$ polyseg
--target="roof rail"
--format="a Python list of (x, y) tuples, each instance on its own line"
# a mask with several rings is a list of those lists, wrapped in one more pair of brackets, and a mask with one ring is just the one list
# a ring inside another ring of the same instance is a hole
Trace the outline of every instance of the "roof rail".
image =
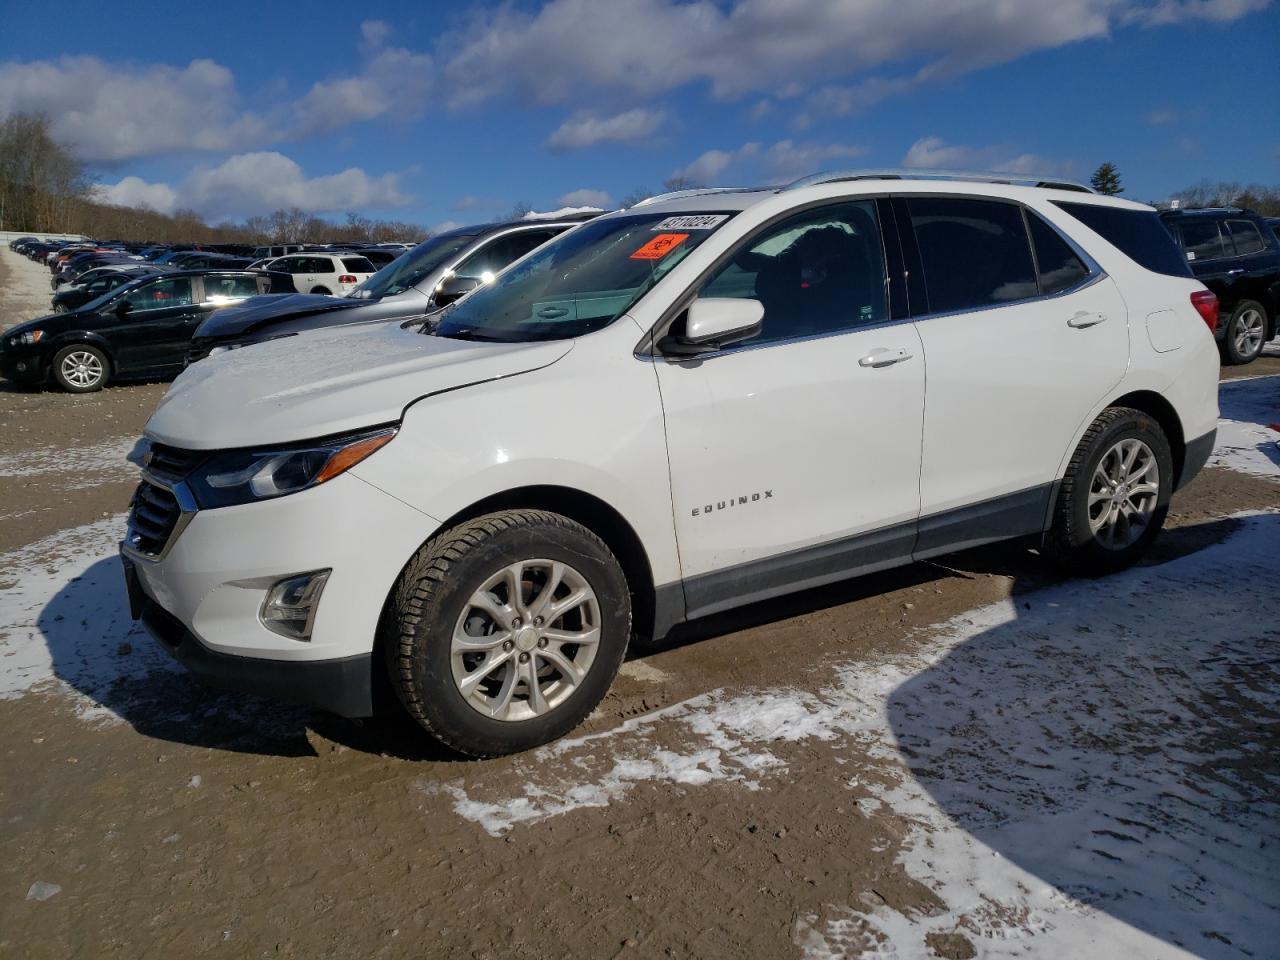
[(854, 169), (815, 174), (792, 182), (780, 189), (784, 191), (828, 183), (875, 179), (925, 179), (969, 181), (987, 183), (1021, 185), (1090, 193), (1096, 192), (1087, 185), (1059, 178), (1008, 172), (974, 172), (921, 168), (886, 168), (882, 169)]
[(677, 198), (728, 193), (748, 192), (757, 188), (744, 188), (723, 187), (719, 188), (698, 188), (675, 191), (656, 195), (644, 199), (632, 205), (631, 209)]

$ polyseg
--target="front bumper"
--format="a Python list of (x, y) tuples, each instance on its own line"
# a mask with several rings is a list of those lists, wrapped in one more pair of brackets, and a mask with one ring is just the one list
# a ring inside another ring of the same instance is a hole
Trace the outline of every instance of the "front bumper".
[(44, 351), (38, 344), (29, 346), (9, 347), (0, 348), (0, 377), (20, 384), (39, 384), (47, 378), (47, 365), (44, 355)]
[[(367, 715), (375, 635), (385, 601), (406, 562), (438, 526), (438, 522), (348, 473), (310, 490), (266, 501), (194, 512), (159, 557), (147, 558), (126, 547), (124, 557), (134, 614), (173, 656), (217, 685), (314, 705), (348, 716)], [(283, 578), (320, 568), (332, 569), (315, 610), (310, 639), (303, 642), (268, 630), (259, 616), (270, 586)]]
[(124, 555), (122, 561), (134, 616), (163, 648), (194, 675), (211, 686), (232, 691), (270, 697), (284, 702), (315, 707), (346, 717), (367, 717), (373, 714), (372, 673), (372, 654), (362, 654), (328, 660), (295, 662), (236, 656), (215, 652), (205, 645), (175, 617), (147, 595), (141, 587), (132, 561)]

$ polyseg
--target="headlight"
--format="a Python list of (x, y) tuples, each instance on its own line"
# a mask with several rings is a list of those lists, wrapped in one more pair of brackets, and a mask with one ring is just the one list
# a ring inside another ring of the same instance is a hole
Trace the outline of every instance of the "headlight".
[(9, 337), (9, 343), (14, 346), (27, 345), (33, 345), (39, 342), (43, 337), (44, 331), (36, 329), (13, 335)]
[(391, 427), (335, 439), (267, 450), (259, 449), (230, 451), (216, 455), (191, 476), (188, 482), (201, 509), (240, 504), (277, 497), (314, 487), (348, 470), (386, 444), (394, 437), (397, 428)]

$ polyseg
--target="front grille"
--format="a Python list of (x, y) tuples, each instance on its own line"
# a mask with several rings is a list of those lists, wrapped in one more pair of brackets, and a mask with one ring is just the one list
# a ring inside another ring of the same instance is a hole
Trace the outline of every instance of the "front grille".
[(190, 451), (157, 443), (153, 443), (150, 450), (150, 456), (145, 465), (146, 471), (162, 481), (176, 483), (183, 480), (209, 456), (206, 452)]
[(144, 479), (135, 492), (129, 512), (127, 542), (130, 547), (144, 555), (157, 556), (161, 554), (173, 533), (181, 516), (181, 510), (176, 497), (170, 490)]

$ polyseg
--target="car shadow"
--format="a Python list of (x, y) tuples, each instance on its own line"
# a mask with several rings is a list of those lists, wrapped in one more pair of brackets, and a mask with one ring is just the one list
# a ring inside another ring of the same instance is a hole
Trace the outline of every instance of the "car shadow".
[[(1033, 598), (1017, 583), (1012, 611), (960, 624), (957, 646), (892, 691), (887, 708), (895, 742), (914, 779), (945, 815), (982, 846), (968, 851), (968, 869), (993, 853), (1050, 885), (1073, 914), (1101, 912), (1198, 956), (1259, 956), (1273, 948), (1280, 908), (1280, 808), (1275, 786), (1280, 773), (1280, 635), (1273, 573), (1280, 565), (1280, 514), (1265, 514), (1175, 529), (1162, 536), (1160, 555), (1144, 566), (1106, 579), (1035, 586)], [(981, 893), (990, 878), (975, 871), (968, 883)]]

